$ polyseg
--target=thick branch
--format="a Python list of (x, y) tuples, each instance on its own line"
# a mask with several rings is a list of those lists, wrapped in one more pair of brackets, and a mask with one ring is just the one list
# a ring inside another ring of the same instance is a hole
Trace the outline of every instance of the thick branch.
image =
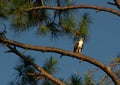
[(10, 46), (8, 46), (12, 53), (13, 52), (14, 53), (23, 59), (28, 62), (34, 67), (42, 74), (47, 78), (51, 80), (57, 84), (62, 85), (67, 85), (65, 84), (59, 80), (48, 73), (39, 66), (30, 60), (24, 55), (15, 49)]
[(5, 43), (9, 45), (13, 45), (18, 47), (30, 50), (40, 51), (45, 52), (52, 52), (57, 53), (71, 57), (73, 57), (81, 60), (81, 59), (90, 63), (94, 65), (95, 65), (100, 68), (111, 77), (111, 78), (115, 84), (120, 85), (120, 80), (119, 79), (113, 72), (110, 68), (110, 67), (105, 65), (99, 61), (95, 59), (89, 57), (85, 55), (72, 52), (64, 50), (58, 48), (50, 47), (35, 46), (27, 44), (25, 44), (10, 40), (11, 39), (3, 38), (4, 37), (0, 38), (0, 42), (3, 43)]
[(56, 10), (63, 10), (76, 9), (93, 9), (99, 11), (104, 11), (112, 13), (117, 15), (120, 16), (120, 11), (115, 10), (111, 8), (104, 7), (100, 6), (96, 6), (85, 4), (83, 5), (69, 6), (58, 7), (56, 6), (39, 6), (26, 9), (25, 11), (36, 10), (43, 9)]

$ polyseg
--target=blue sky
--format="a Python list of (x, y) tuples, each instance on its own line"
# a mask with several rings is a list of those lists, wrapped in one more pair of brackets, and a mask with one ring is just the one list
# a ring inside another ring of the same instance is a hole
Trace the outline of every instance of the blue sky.
[[(99, 12), (97, 13), (93, 10), (77, 10), (81, 13), (84, 11), (84, 12), (88, 12), (92, 18), (93, 22), (90, 26), (89, 31), (90, 31), (90, 35), (88, 40), (85, 44), (83, 51), (83, 55), (84, 54), (91, 57), (101, 61), (102, 62), (108, 65), (110, 61), (112, 61), (120, 51), (120, 25), (119, 20), (120, 22), (120, 17), (106, 12)], [(36, 58), (36, 63), (42, 66), (44, 61), (48, 58), (48, 56), (55, 56), (59, 61), (59, 63), (57, 67), (59, 71), (57, 76), (60, 77), (67, 78), (68, 76), (69, 78), (72, 73), (76, 73), (80, 75), (81, 76), (85, 75), (87, 69), (95, 68), (94, 66), (90, 64), (85, 62), (79, 63), (80, 62), (76, 59), (71, 58), (67, 56), (62, 57), (64, 58), (59, 59), (59, 54), (50, 53), (44, 53), (31, 51), (27, 51), (26, 54), (29, 54)], [(12, 32), (9, 29), (7, 36), (9, 38), (18, 41), (26, 43), (35, 45), (48, 46), (52, 46), (57, 47), (63, 49), (72, 51), (73, 49), (74, 44), (72, 40), (69, 38), (65, 37), (55, 41), (56, 40), (50, 40), (50, 38), (46, 37), (45, 38), (39, 37), (34, 35), (34, 31), (30, 32), (26, 32), (18, 35), (14, 33), (10, 33)], [(0, 47), (0, 69), (1, 67), (0, 74), (0, 84), (3, 85), (7, 85), (8, 82), (14, 78), (13, 74), (15, 73), (14, 69), (13, 69), (18, 61), (18, 57), (16, 55), (12, 54), (6, 54), (3, 52), (7, 49), (3, 47)], [(111, 0), (88, 0), (80, 1), (82, 0), (77, 0), (80, 4), (85, 3), (87, 4), (102, 5), (109, 7), (111, 7), (117, 9), (117, 8), (113, 6), (107, 5), (106, 1), (113, 1)], [(1, 20), (0, 22), (2, 22)]]

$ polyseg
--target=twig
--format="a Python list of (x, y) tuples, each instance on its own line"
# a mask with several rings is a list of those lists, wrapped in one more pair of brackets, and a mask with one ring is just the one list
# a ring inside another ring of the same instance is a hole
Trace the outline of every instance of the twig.
[(35, 80), (37, 80), (45, 78), (45, 75), (40, 73), (39, 74), (31, 73), (26, 73), (30, 76), (35, 77)]
[(99, 85), (103, 85), (103, 83), (108, 77), (109, 76), (104, 76), (100, 81)]

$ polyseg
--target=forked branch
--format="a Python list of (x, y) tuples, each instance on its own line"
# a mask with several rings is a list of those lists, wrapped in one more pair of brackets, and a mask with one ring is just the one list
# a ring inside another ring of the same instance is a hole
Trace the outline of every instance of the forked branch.
[(44, 70), (39, 66), (30, 60), (24, 55), (21, 53), (16, 49), (15, 48), (8, 45), (7, 47), (10, 49), (10, 52), (14, 53), (20, 57), (21, 58), (28, 62), (42, 74), (45, 75), (43, 76), (51, 80), (57, 84), (60, 85), (67, 85), (65, 84), (61, 81), (51, 75)]
[(119, 79), (111, 69), (110, 67), (105, 65), (99, 61), (90, 57), (89, 57), (85, 55), (76, 53), (61, 49), (52, 47), (47, 47), (39, 46), (35, 46), (31, 45), (18, 42), (14, 41), (11, 40), (4, 37), (5, 38), (0, 38), (0, 42), (2, 43), (6, 43), (7, 45), (11, 45), (22, 48), (30, 50), (38, 51), (47, 52), (51, 52), (58, 53), (62, 55), (66, 55), (67, 56), (76, 58), (80, 60), (81, 60), (81, 59), (94, 65), (100, 68), (107, 74), (109, 75), (107, 76), (110, 76), (113, 81), (116, 85), (120, 85), (120, 80)]

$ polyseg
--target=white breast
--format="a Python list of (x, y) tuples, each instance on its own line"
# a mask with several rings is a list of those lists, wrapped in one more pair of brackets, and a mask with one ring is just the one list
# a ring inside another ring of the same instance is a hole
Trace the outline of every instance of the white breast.
[(82, 48), (83, 44), (83, 41), (81, 40), (80, 39), (78, 47), (81, 48)]

